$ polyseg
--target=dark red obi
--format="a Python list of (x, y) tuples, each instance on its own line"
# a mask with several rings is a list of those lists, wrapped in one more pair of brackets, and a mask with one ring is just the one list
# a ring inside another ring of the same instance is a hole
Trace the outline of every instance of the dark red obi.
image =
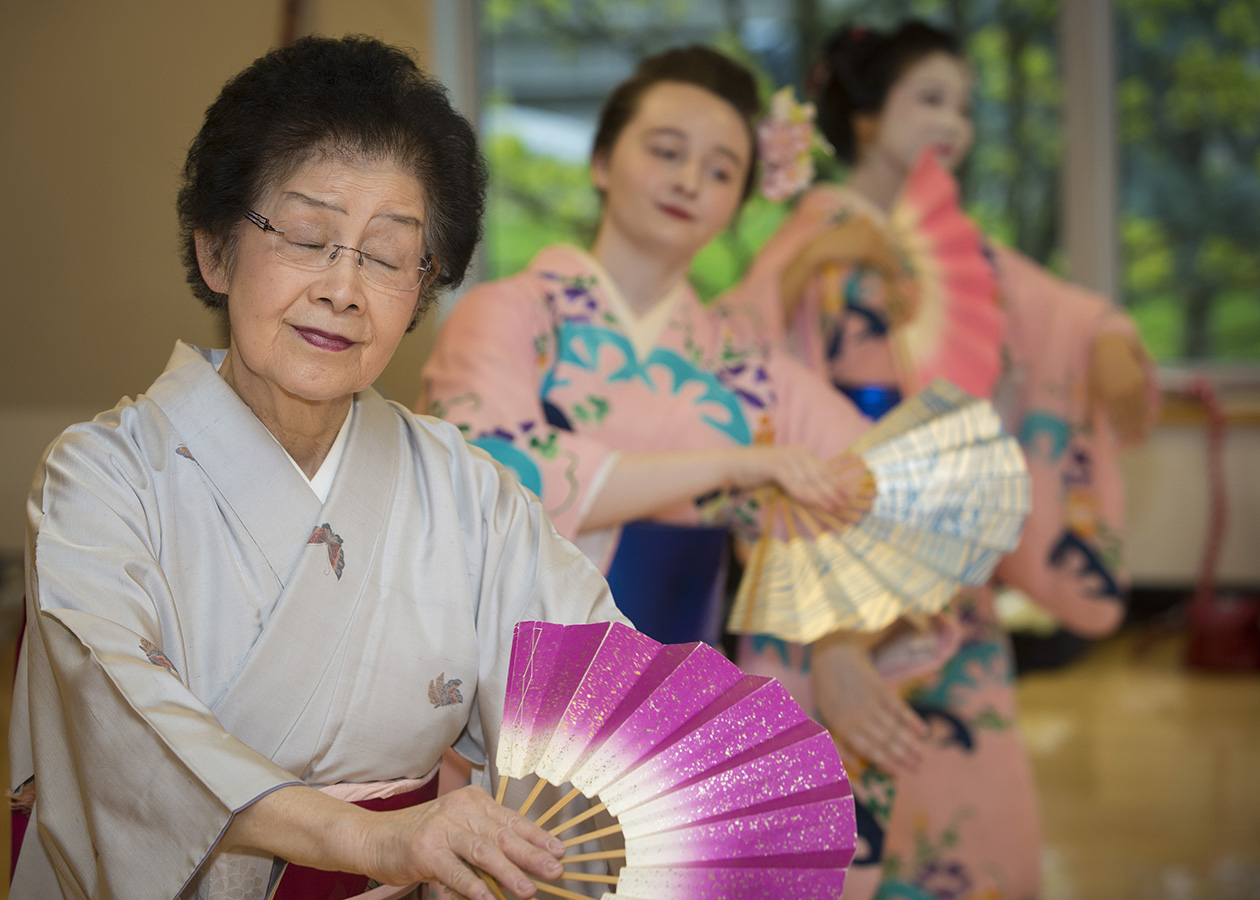
[(12, 883), (17, 861), (30, 820), (30, 813), (11, 808), (11, 848), (9, 882)]
[[(286, 869), (273, 896), (273, 900), (345, 900), (368, 890), (368, 876), (318, 870), (300, 866), (289, 865)], [(385, 811), (405, 808), (437, 799), (439, 777), (435, 776), (424, 785), (414, 790), (387, 797), (358, 801), (356, 805), (375, 811)]]

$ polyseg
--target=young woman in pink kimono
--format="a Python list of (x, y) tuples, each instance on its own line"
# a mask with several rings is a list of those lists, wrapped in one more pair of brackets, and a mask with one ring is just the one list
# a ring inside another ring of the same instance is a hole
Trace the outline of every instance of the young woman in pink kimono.
[[(727, 531), (755, 520), (748, 489), (773, 482), (804, 502), (852, 515), (869, 502), (854, 471), (830, 463), (869, 423), (854, 406), (785, 353), (769, 349), (748, 319), (722, 306), (703, 306), (686, 277), (695, 254), (727, 225), (752, 187), (756, 150), (751, 121), (759, 107), (755, 82), (746, 70), (713, 50), (689, 46), (648, 59), (607, 100), (591, 155), (591, 177), (604, 205), (593, 247), (552, 246), (542, 250), (524, 272), (470, 290), (446, 320), (426, 367), (420, 408), (456, 423), (467, 437), (514, 471), (542, 500), (559, 532), (576, 540), (607, 572), (618, 605), (640, 629), (663, 641), (717, 640)], [(863, 682), (862, 727), (885, 726), (889, 738), (872, 749), (893, 754), (912, 744), (913, 713), (872, 671)], [(831, 642), (816, 651), (816, 671), (826, 674), (834, 654)], [(823, 708), (833, 700), (821, 690)]]
[[(888, 213), (925, 152), (948, 169), (959, 165), (971, 145), (971, 74), (954, 39), (922, 23), (909, 23), (887, 35), (856, 28), (844, 30), (828, 45), (818, 100), (820, 129), (851, 169), (846, 184), (819, 184), (807, 193), (728, 300), (760, 309), (770, 331), (782, 336), (795, 355), (874, 417), (900, 402), (903, 385), (916, 383), (921, 360), (901, 354), (897, 342), (916, 312), (913, 299), (896, 309), (889, 298), (914, 298), (914, 273), (907, 271)], [(1116, 627), (1123, 616), (1122, 497), (1116, 454), (1122, 440), (1138, 438), (1153, 409), (1150, 367), (1129, 319), (1103, 298), (1066, 284), (1012, 250), (986, 247), (978, 231), (971, 253), (989, 258), (996, 269), (995, 327), (963, 367), (970, 391), (993, 398), (1024, 447), (1032, 480), (1033, 508), (1019, 546), (998, 568), (996, 581), (1020, 588), (1075, 632), (1098, 636)], [(955, 605), (959, 626), (923, 638), (915, 678), (895, 675), (916, 639), (888, 642), (872, 651), (930, 728), (918, 767), (864, 765), (846, 753), (858, 799), (860, 850), (846, 886), (846, 898), (1026, 899), (1039, 895), (1039, 829), (1033, 777), (1017, 728), (1011, 645), (994, 618), (992, 588), (961, 595)], [(780, 677), (807, 709), (813, 705), (809, 653), (769, 637), (744, 640), (739, 661), (746, 668)], [(949, 645), (954, 630), (952, 654), (923, 675), (923, 661)], [(844, 729), (821, 712), (844, 744)]]

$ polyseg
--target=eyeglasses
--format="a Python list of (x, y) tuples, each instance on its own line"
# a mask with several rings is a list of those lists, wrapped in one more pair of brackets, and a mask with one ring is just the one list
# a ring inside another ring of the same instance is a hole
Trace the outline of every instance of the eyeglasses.
[(273, 223), (266, 217), (249, 209), (243, 215), (271, 237), (275, 254), (287, 262), (303, 268), (318, 270), (334, 266), (345, 250), (357, 254), (357, 266), (364, 278), (373, 284), (393, 291), (408, 292), (416, 290), (429, 278), (435, 278), (440, 270), (439, 265), (415, 251), (419, 249), (418, 237), (412, 229), (400, 228), (369, 236), (361, 249), (332, 241), (332, 224), (304, 221), (284, 220)]

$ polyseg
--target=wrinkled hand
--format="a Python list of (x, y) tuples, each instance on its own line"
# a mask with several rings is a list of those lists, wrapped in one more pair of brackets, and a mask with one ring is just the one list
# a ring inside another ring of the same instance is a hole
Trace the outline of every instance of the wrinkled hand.
[(856, 216), (830, 227), (809, 240), (785, 268), (780, 278), (780, 294), (785, 315), (790, 315), (798, 303), (808, 283), (821, 270), (831, 266), (848, 267), (862, 266), (876, 269), (890, 285), (896, 285), (903, 280), (903, 268), (891, 242), (867, 216)]
[(744, 464), (735, 486), (749, 488), (774, 483), (793, 499), (803, 504), (819, 508), (847, 522), (856, 522), (870, 508), (876, 493), (873, 477), (859, 457), (843, 454), (831, 460), (823, 460), (807, 448), (794, 445), (746, 448), (742, 450)]
[(1147, 428), (1147, 377), (1145, 367), (1129, 339), (1120, 334), (1104, 334), (1096, 339), (1091, 362), (1089, 381), (1092, 402), (1102, 407), (1112, 422), (1122, 440), (1127, 443), (1142, 440)]
[(529, 876), (547, 880), (560, 876), (564, 844), (517, 813), (497, 803), (480, 787), (466, 787), (416, 807), (372, 814), (363, 839), (370, 875), (383, 883), (403, 885), (418, 881), (437, 881), (470, 900), (496, 900), (492, 893), (473, 867), (493, 877), (513, 897), (524, 898), (534, 896), (536, 889)]
[(866, 643), (854, 635), (835, 634), (812, 645), (810, 677), (819, 714), (846, 756), (850, 752), (891, 773), (914, 772), (921, 763), (923, 743), (928, 731), (926, 724), (879, 674), (871, 661)]

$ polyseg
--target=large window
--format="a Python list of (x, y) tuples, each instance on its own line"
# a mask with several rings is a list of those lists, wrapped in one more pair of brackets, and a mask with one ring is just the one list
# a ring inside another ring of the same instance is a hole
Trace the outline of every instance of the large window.
[(1124, 295), (1155, 355), (1162, 359), (1260, 360), (1260, 3), (1255, 0), (1190, 0), (1174, 3), (1151, 0), (1115, 0), (1119, 79), (1117, 89), (1121, 170), (1121, 211), (1119, 220)]
[[(849, 21), (883, 28), (909, 16), (920, 16), (962, 34), (976, 73), (976, 147), (960, 174), (965, 204), (988, 234), (1063, 272), (1060, 167), (1063, 153), (1060, 3), (1049, 0), (711, 0), (485, 0), (479, 9), (483, 124), (493, 175), (487, 232), (487, 274), (496, 277), (521, 269), (539, 248), (557, 240), (588, 244), (599, 210), (587, 179), (586, 160), (599, 104), (641, 56), (681, 42), (708, 41), (741, 58), (761, 73), (767, 93), (785, 83), (801, 84), (823, 36)], [(1122, 250), (1118, 283), (1149, 344), (1160, 359), (1212, 356), (1260, 360), (1260, 0), (1115, 0), (1118, 81), (1095, 87), (1117, 92), (1121, 207), (1115, 225)], [(756, 197), (732, 229), (701, 254), (692, 275), (703, 296), (712, 296), (733, 282), (785, 213), (784, 207)]]

